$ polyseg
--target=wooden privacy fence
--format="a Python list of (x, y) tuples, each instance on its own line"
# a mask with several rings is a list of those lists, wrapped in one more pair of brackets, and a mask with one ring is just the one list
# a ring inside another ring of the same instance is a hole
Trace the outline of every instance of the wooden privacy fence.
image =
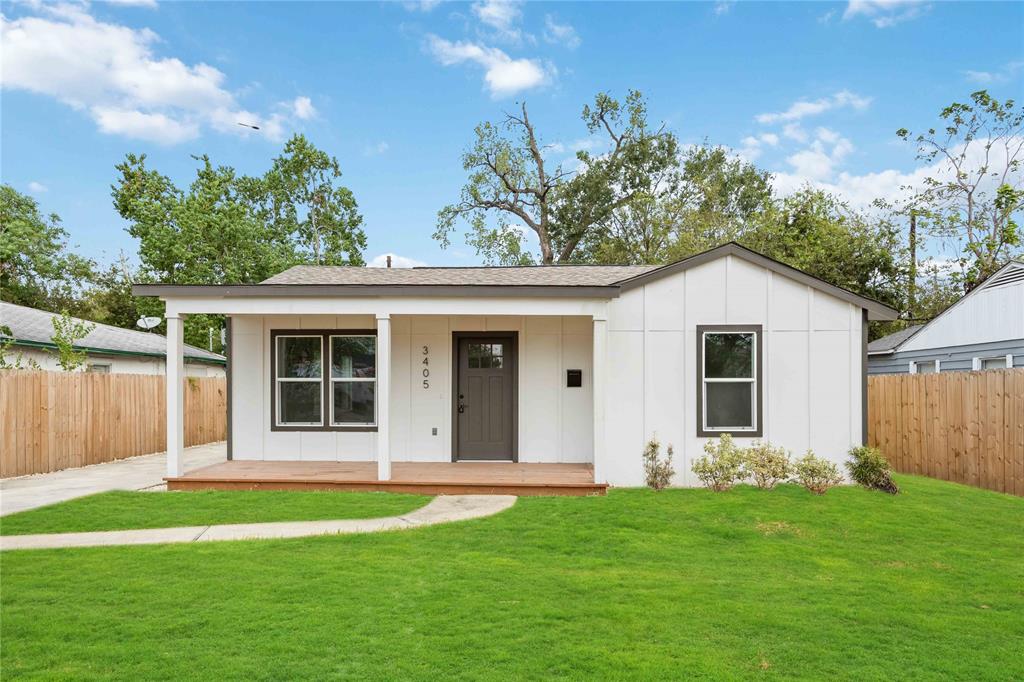
[[(0, 478), (54, 471), (162, 451), (166, 449), (165, 376), (158, 375), (77, 373), (15, 370), (2, 370), (0, 374)], [(226, 436), (226, 380), (222, 378), (185, 378), (185, 445), (189, 446), (224, 440)]]
[(869, 443), (879, 448), (897, 471), (922, 475), (1024, 496), (1024, 368), (975, 372), (954, 372), (935, 374), (871, 376), (868, 380), (868, 413)]

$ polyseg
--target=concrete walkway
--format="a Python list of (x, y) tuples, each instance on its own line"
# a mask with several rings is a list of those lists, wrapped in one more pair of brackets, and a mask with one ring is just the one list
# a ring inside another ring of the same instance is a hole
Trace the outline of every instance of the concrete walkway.
[(413, 528), (489, 516), (510, 508), (516, 501), (515, 496), (493, 495), (438, 496), (422, 508), (401, 516), (356, 520), (288, 522), (203, 526), (152, 529), (10, 536), (0, 536), (0, 551), (24, 549), (41, 549), (98, 546), (130, 545), (240, 540), (293, 538), (324, 535), (362, 533)]
[[(163, 478), (166, 472), (166, 459), (164, 452), (132, 458), (49, 473), (0, 480), (0, 516), (60, 502), (87, 495), (114, 490), (130, 490), (163, 489)], [(189, 470), (226, 461), (226, 444), (219, 442), (185, 449), (184, 469)]]

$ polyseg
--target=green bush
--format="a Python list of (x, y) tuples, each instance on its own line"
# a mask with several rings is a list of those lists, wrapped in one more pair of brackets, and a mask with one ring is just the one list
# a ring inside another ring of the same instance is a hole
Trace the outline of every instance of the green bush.
[(851, 461), (846, 462), (846, 467), (854, 481), (865, 487), (893, 494), (897, 494), (900, 490), (892, 478), (890, 465), (881, 452), (876, 448), (867, 446), (853, 447), (849, 453)]
[(643, 456), (646, 485), (654, 490), (658, 491), (670, 485), (671, 480), (675, 473), (672, 463), (674, 453), (673, 446), (669, 443), (664, 461), (660, 459), (660, 443), (655, 436), (646, 445)]
[(774, 447), (769, 443), (756, 442), (743, 452), (743, 461), (744, 473), (753, 479), (758, 488), (769, 490), (773, 489), (778, 483), (787, 479), (792, 471), (792, 466), (788, 452), (783, 447)]
[(796, 462), (794, 468), (797, 481), (812, 493), (822, 495), (829, 489), (841, 483), (842, 478), (835, 464), (814, 455), (812, 450), (808, 450), (806, 455)]
[(710, 440), (704, 444), (705, 455), (694, 461), (692, 469), (697, 476), (706, 487), (718, 492), (727, 490), (744, 477), (743, 464), (743, 452), (733, 442), (730, 434), (723, 434), (718, 442)]

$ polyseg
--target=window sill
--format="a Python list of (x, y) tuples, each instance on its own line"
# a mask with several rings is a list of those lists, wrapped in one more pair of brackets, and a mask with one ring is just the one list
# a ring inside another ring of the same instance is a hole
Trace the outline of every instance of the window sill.
[(723, 435), (729, 435), (734, 438), (761, 438), (763, 434), (762, 429), (750, 430), (705, 430), (698, 427), (697, 434), (698, 437), (704, 437), (717, 438)]
[(309, 432), (313, 433), (320, 432), (377, 432), (379, 428), (375, 425), (332, 426), (292, 426), (272, 425), (270, 430), (273, 432)]

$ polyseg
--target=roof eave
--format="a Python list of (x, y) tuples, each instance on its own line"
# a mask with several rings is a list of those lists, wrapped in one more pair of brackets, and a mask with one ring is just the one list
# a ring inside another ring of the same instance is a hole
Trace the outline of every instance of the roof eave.
[(142, 284), (131, 287), (133, 295), (166, 298), (191, 297), (234, 298), (259, 297), (444, 297), (524, 297), (614, 298), (619, 295), (620, 287), (616, 285), (606, 286), (482, 285), (339, 285), (317, 284), (253, 284), (231, 285), (188, 285)]

